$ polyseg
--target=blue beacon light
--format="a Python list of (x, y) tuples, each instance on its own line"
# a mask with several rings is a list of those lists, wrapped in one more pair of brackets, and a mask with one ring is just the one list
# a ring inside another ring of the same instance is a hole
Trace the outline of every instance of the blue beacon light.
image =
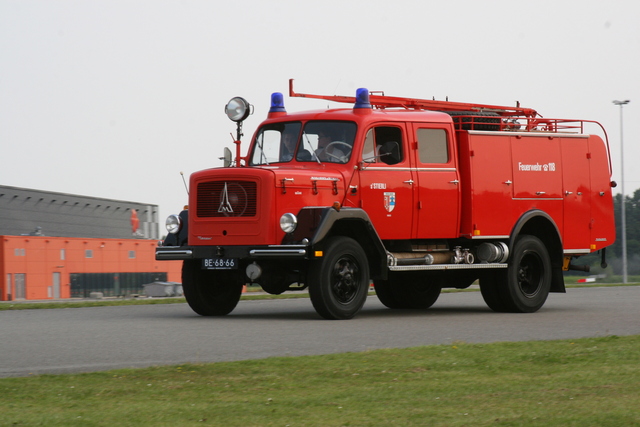
[(355, 102), (354, 109), (371, 109), (371, 107), (368, 89), (364, 88), (360, 88), (356, 90)]
[(271, 95), (271, 106), (269, 112), (270, 113), (285, 112), (286, 114), (286, 110), (284, 104), (284, 99), (283, 94), (279, 92), (276, 92)]

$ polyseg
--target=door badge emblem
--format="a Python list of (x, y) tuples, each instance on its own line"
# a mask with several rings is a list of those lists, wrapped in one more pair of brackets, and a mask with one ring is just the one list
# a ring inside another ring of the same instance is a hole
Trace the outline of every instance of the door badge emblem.
[(396, 199), (395, 192), (384, 192), (384, 206), (386, 210), (386, 211), (391, 212), (394, 210), (396, 203)]

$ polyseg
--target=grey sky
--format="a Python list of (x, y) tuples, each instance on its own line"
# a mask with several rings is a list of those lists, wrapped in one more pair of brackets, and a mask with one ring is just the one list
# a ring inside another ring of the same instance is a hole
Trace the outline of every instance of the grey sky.
[[(604, 124), (611, 143), (615, 181), (620, 181), (619, 108), (612, 104), (613, 99), (632, 100), (624, 109), (625, 189), (628, 195), (640, 186), (640, 2), (634, 1), (432, 1), (326, 0), (321, 2), (244, 0), (238, 2), (146, 0), (75, 1), (0, 0), (0, 184), (159, 204), (161, 223), (166, 215), (180, 210), (187, 197), (179, 174), (219, 166), (224, 145), (231, 147), (235, 125), (224, 116), (224, 105), (232, 96), (242, 96), (255, 106), (255, 113), (245, 123), (244, 153), (254, 129), (266, 116), (272, 91), (288, 92), (288, 78), (294, 78), (299, 92), (352, 95), (357, 87), (384, 91), (386, 95), (444, 99), (465, 102), (514, 105), (517, 100), (546, 117), (592, 119)], [(327, 106), (324, 101), (284, 98), (289, 112)]]

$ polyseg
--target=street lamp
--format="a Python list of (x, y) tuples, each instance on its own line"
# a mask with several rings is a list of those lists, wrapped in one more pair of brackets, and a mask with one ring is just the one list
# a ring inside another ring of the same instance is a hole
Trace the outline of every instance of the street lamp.
[(622, 231), (621, 229), (622, 241), (622, 259), (623, 283), (627, 284), (627, 252), (626, 229), (625, 195), (624, 186), (624, 162), (623, 139), (623, 106), (629, 103), (631, 100), (618, 101), (620, 100), (615, 100), (612, 102), (620, 107), (620, 132), (621, 172), (621, 223)]

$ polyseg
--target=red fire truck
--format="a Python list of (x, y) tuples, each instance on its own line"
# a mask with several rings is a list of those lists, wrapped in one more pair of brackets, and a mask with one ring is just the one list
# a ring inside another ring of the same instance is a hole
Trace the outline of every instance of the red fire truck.
[(246, 156), (241, 156), (242, 124), (252, 107), (242, 98), (233, 98), (226, 107), (227, 116), (237, 123), (235, 160), (228, 149), (225, 166), (191, 174), (188, 209), (167, 219), (168, 236), (156, 250), (156, 260), (183, 260), (182, 276), (184, 293), (191, 308), (200, 315), (226, 315), (236, 307), (245, 283), (255, 282), (272, 295), (307, 288), (318, 315), (328, 319), (347, 319), (355, 316), (364, 304), (372, 280), (379, 301), (391, 309), (424, 309), (433, 305), (443, 288), (467, 288), (478, 279), (482, 296), (489, 307), (497, 312), (534, 312), (541, 308), (550, 292), (565, 292), (563, 270), (578, 269), (571, 259), (600, 250), (605, 264), (605, 248), (615, 240), (610, 157), (607, 139), (584, 132), (595, 121), (542, 118), (534, 109), (393, 97), (359, 88), (354, 97), (296, 93), (290, 80), (289, 95), (346, 103), (350, 107), (293, 113), (286, 112), (282, 94), (274, 92), (267, 119), (256, 130)]

